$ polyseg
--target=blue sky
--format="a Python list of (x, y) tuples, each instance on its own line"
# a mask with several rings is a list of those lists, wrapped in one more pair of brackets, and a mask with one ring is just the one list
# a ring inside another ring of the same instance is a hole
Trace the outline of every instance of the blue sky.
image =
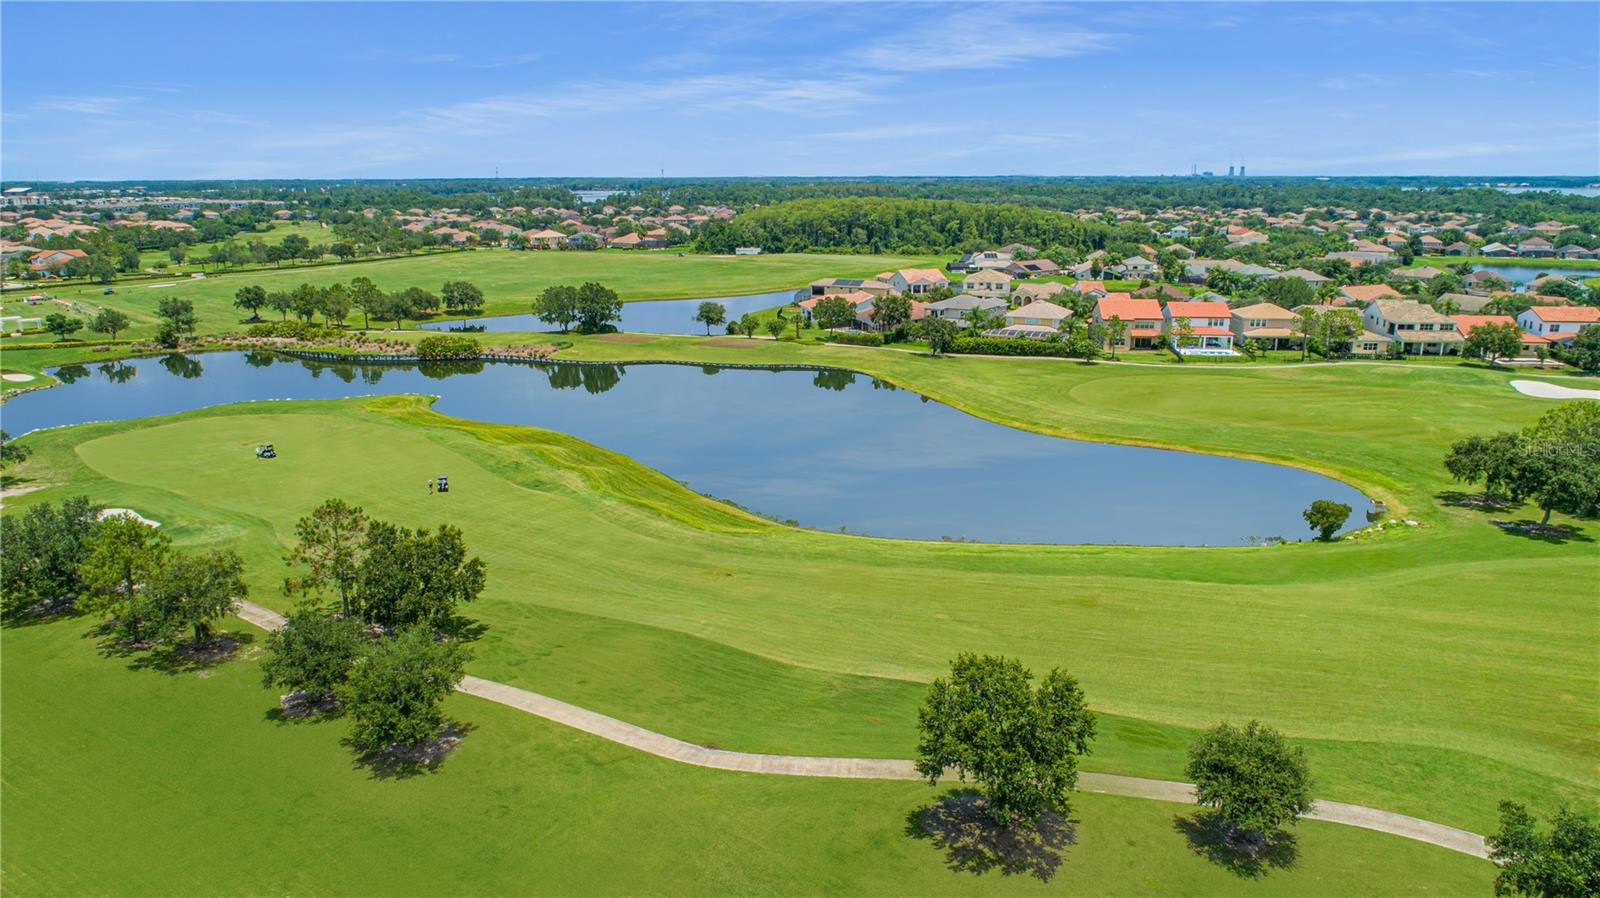
[(0, 176), (11, 180), (263, 177), (430, 177), (572, 175), (1162, 174), (1245, 163), (1252, 174), (1600, 174), (1600, 4), (954, 4), (101, 4), (5, 2), (0, 7)]

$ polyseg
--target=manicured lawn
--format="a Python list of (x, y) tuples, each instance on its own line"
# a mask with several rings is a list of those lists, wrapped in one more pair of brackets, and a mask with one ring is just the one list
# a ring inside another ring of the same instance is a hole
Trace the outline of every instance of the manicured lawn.
[(337, 241), (332, 230), (315, 221), (272, 222), (269, 230), (260, 232), (245, 232), (223, 241), (210, 241), (185, 246), (186, 260), (182, 265), (172, 264), (169, 250), (160, 249), (141, 251), (141, 260), (143, 267), (148, 268), (158, 263), (167, 263), (168, 271), (175, 274), (202, 270), (203, 266), (194, 260), (205, 258), (218, 245), (230, 242), (247, 243), (258, 239), (269, 245), (279, 244), (287, 235), (296, 234), (304, 237), (313, 244), (321, 243), (330, 244)]
[(1244, 879), (1197, 856), (1177, 827), (1189, 810), (1175, 804), (1084, 794), (1074, 800), (1075, 843), (1064, 848), (1053, 878), (953, 871), (940, 847), (907, 833), (907, 819), (943, 792), (915, 783), (848, 781), (732, 774), (673, 764), (465, 695), (451, 699), (448, 711), (474, 728), (438, 771), (407, 779), (376, 779), (341, 746), (345, 722), (282, 723), (270, 715), (278, 696), (261, 688), (254, 657), (199, 673), (130, 669), (130, 659), (99, 656), (82, 618), (3, 630), (4, 813), (0, 889), (10, 896), (157, 895), (708, 895), (712, 894), (1312, 896), (1489, 895), (1492, 867), (1484, 861), (1410, 841), (1332, 824), (1304, 823), (1295, 828), (1298, 856), (1291, 867)]
[[(856, 367), (1000, 420), (1050, 433), (1229, 452), (1323, 469), (1364, 486), (1425, 526), (1365, 542), (1255, 549), (1049, 548), (872, 540), (779, 528), (695, 496), (650, 470), (557, 434), (453, 421), (404, 401), (276, 405), (197, 413), (154, 424), (97, 425), (34, 435), (34, 474), (168, 522), (179, 541), (229, 544), (246, 553), (258, 601), (282, 607), (280, 559), (295, 518), (320, 499), (337, 494), (411, 526), (450, 520), (490, 564), (489, 591), (472, 612), (489, 626), (472, 669), (695, 741), (760, 751), (907, 757), (922, 686), (960, 650), (1007, 651), (1040, 670), (1063, 664), (1079, 676), (1107, 723), (1090, 768), (1177, 777), (1189, 732), (1220, 719), (1265, 718), (1305, 743), (1317, 768), (1319, 793), (1488, 831), (1500, 797), (1594, 804), (1600, 788), (1591, 766), (1600, 720), (1592, 700), (1600, 565), (1591, 542), (1544, 543), (1501, 534), (1480, 513), (1441, 505), (1433, 494), (1452, 488), (1437, 462), (1444, 446), (1462, 434), (1525, 424), (1549, 405), (1510, 391), (1504, 374), (1463, 367), (1376, 366), (1151, 368), (1019, 360), (929, 359), (904, 353), (783, 343), (731, 349), (697, 338), (662, 339), (634, 345), (581, 339), (572, 352), (589, 357), (825, 362)], [(408, 486), (444, 469), (458, 485), (446, 506)], [(245, 450), (269, 430), (284, 456), (267, 469)]]
[[(546, 286), (597, 281), (614, 289), (626, 300), (727, 296), (797, 288), (821, 276), (868, 276), (890, 269), (938, 264), (936, 258), (783, 254), (739, 257), (653, 251), (544, 252), (481, 249), (308, 268), (224, 273), (199, 280), (177, 275), (175, 279), (114, 284), (115, 294), (106, 297), (98, 285), (49, 290), (52, 295), (81, 302), (91, 309), (104, 305), (121, 309), (133, 318), (135, 326), (128, 336), (148, 336), (154, 332), (156, 303), (169, 294), (194, 302), (202, 334), (241, 330), (242, 312), (231, 305), (239, 287), (257, 283), (270, 291), (287, 290), (306, 282), (322, 286), (360, 276), (370, 278), (382, 289), (391, 291), (417, 285), (436, 293), (445, 281), (464, 279), (475, 283), (486, 293), (486, 315), (526, 313), (533, 298)], [(62, 310), (59, 306), (35, 306), (33, 314)], [(349, 322), (359, 326), (362, 317), (356, 312)]]

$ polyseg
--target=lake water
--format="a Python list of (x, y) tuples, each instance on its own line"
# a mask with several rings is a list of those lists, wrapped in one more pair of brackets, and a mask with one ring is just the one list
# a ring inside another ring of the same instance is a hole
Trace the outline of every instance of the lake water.
[(1517, 194), (1529, 192), (1550, 192), (1567, 195), (1590, 197), (1600, 197), (1600, 187), (1502, 187), (1497, 189), (1510, 194)]
[[(1353, 507), (1351, 525), (1359, 525), (1370, 504), (1356, 489), (1309, 471), (1224, 457), (1058, 439), (997, 425), (869, 377), (840, 371), (743, 369), (673, 365), (602, 365), (491, 363), (362, 366), (315, 363), (269, 353), (211, 353), (62, 368), (63, 386), (20, 395), (3, 406), (5, 428), (15, 435), (50, 426), (151, 416), (242, 400), (307, 399), (406, 393), (438, 395), (440, 412), (469, 419), (545, 427), (624, 453), (698, 490), (769, 516), (824, 530), (919, 539), (961, 538), (997, 542), (1199, 545), (1239, 545), (1252, 536), (1309, 537), (1301, 512), (1316, 498), (1335, 499)], [(445, 471), (455, 491), (470, 493), (474, 486), (464, 472)], [(279, 452), (315, 452), (317, 447), (278, 444)]]
[(1474, 270), (1486, 270), (1515, 283), (1525, 285), (1543, 274), (1553, 274), (1583, 280), (1600, 276), (1600, 266), (1589, 268), (1556, 267), (1550, 266), (1540, 267), (1537, 261), (1512, 265), (1484, 264), (1474, 264)]
[[(724, 297), (706, 297), (691, 299), (628, 302), (623, 304), (622, 319), (617, 328), (625, 332), (661, 334), (705, 334), (705, 326), (693, 319), (700, 304), (708, 301), (721, 303), (725, 307), (728, 320), (736, 320), (743, 314), (788, 304), (793, 298), (794, 290)], [(536, 332), (557, 330), (554, 326), (540, 321), (531, 314), (524, 314), (428, 322), (418, 327), (439, 330), (479, 330), (493, 332)], [(724, 334), (725, 326), (712, 328), (712, 334)]]

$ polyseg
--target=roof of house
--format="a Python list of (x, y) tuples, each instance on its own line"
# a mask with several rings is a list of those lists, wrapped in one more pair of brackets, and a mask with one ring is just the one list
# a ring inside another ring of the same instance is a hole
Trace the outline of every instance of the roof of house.
[(1046, 283), (1027, 283), (1017, 286), (1012, 293), (1019, 297), (1035, 297), (1042, 298), (1066, 292), (1067, 286), (1059, 283), (1050, 282)]
[(1153, 299), (1135, 299), (1125, 293), (1114, 293), (1100, 298), (1096, 305), (1096, 316), (1103, 320), (1118, 317), (1126, 321), (1145, 319), (1159, 319), (1163, 318), (1160, 303)]
[(937, 269), (928, 269), (906, 268), (890, 273), (890, 277), (896, 273), (909, 283), (925, 281), (949, 282), (942, 272)]
[(1533, 306), (1526, 311), (1543, 321), (1549, 323), (1600, 323), (1600, 308), (1589, 306)]
[(1165, 308), (1167, 316), (1174, 319), (1181, 318), (1226, 318), (1230, 316), (1230, 311), (1226, 303), (1201, 301), (1174, 301), (1168, 303)]
[(1543, 238), (1538, 237), (1534, 237), (1521, 241), (1517, 246), (1522, 247), (1531, 246), (1536, 247), (1554, 247), (1551, 242)]
[(1385, 284), (1377, 284), (1373, 285), (1347, 285), (1340, 288), (1340, 292), (1350, 299), (1365, 302), (1370, 302), (1388, 298), (1399, 299), (1401, 295), (1392, 288)]
[(1079, 294), (1086, 294), (1092, 291), (1097, 290), (1103, 293), (1109, 292), (1102, 280), (1079, 280), (1070, 285), (1069, 289)]
[(1294, 313), (1275, 304), (1267, 302), (1263, 302), (1231, 310), (1231, 316), (1235, 318), (1248, 319), (1252, 318), (1290, 320), (1298, 317)]
[(1315, 272), (1301, 267), (1296, 267), (1283, 272), (1279, 277), (1296, 277), (1311, 283), (1322, 283), (1326, 282), (1330, 279)]
[(1373, 305), (1384, 320), (1396, 323), (1423, 323), (1452, 321), (1447, 317), (1430, 306), (1416, 300), (1376, 300)]
[(1395, 269), (1390, 273), (1394, 276), (1428, 280), (1438, 276), (1443, 272), (1433, 266), (1423, 265), (1418, 265), (1413, 267)]
[(963, 283), (986, 283), (1007, 284), (1013, 281), (1012, 276), (1003, 272), (994, 270), (981, 270), (967, 275), (963, 279)]
[(36, 253), (30, 257), (30, 261), (38, 262), (59, 255), (64, 255), (74, 258), (83, 258), (88, 255), (84, 250), (78, 249), (56, 249), (54, 250), (43, 250)]
[(1071, 311), (1055, 303), (1044, 300), (1036, 300), (1006, 313), (1007, 317), (1035, 318), (1051, 320), (1061, 320), (1073, 316)]

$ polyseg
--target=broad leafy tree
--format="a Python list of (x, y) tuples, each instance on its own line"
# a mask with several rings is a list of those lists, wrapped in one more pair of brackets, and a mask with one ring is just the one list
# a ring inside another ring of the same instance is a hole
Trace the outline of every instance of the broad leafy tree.
[(143, 587), (141, 602), (151, 624), (151, 634), (165, 640), (174, 640), (185, 630), (191, 631), (195, 645), (210, 639), (213, 623), (231, 613), (236, 601), (247, 596), (249, 590), (243, 579), (243, 562), (233, 550), (202, 552), (173, 552)]
[(1500, 803), (1500, 828), (1487, 839), (1493, 861), (1499, 866), (1493, 887), (1497, 896), (1528, 896), (1532, 898), (1592, 898), (1600, 893), (1600, 821), (1566, 808), (1559, 809), (1554, 815), (1550, 832), (1540, 832), (1536, 820), (1523, 805), (1509, 801)]
[(846, 327), (855, 319), (855, 306), (849, 301), (840, 296), (828, 296), (819, 300), (813, 310), (813, 315), (819, 327), (829, 330)]
[(765, 320), (763, 325), (772, 339), (777, 340), (781, 338), (786, 328), (786, 324), (783, 318), (777, 317), (773, 317)]
[(568, 332), (574, 322), (578, 321), (578, 298), (577, 289), (571, 286), (555, 285), (544, 289), (532, 304), (532, 313), (542, 322), (559, 326), (562, 333)]
[(88, 327), (92, 332), (106, 334), (114, 340), (118, 334), (129, 326), (130, 320), (126, 314), (116, 309), (106, 308), (99, 311), (90, 321)]
[(335, 692), (352, 722), (350, 738), (358, 748), (373, 750), (396, 744), (414, 744), (437, 736), (444, 721), (441, 706), (463, 676), (468, 653), (465, 647), (455, 640), (437, 641), (429, 628), (418, 626), (376, 644), (356, 659), (344, 681), (336, 686)]
[(363, 547), (365, 554), (358, 569), (351, 594), (354, 608), (365, 620), (393, 629), (419, 624), (442, 628), (451, 621), (457, 605), (475, 600), (485, 585), (486, 567), (481, 558), (469, 558), (461, 530), (445, 524), (432, 533), (424, 529), (412, 530), (379, 521), (369, 523)]
[(1332, 537), (1346, 522), (1353, 510), (1350, 505), (1330, 500), (1320, 499), (1313, 501), (1309, 507), (1303, 511), (1303, 516), (1312, 530), (1318, 532), (1318, 539), (1322, 541), (1331, 541)]
[(236, 291), (233, 305), (237, 308), (250, 312), (252, 321), (259, 320), (259, 311), (267, 304), (267, 291), (259, 285), (248, 285), (240, 288)]
[(881, 332), (892, 332), (908, 322), (911, 318), (912, 310), (911, 300), (903, 295), (892, 294), (874, 299), (871, 317)]
[(1474, 436), (1460, 440), (1453, 444), (1444, 461), (1444, 466), (1455, 480), (1468, 483), (1483, 483), (1485, 496), (1521, 500), (1520, 491), (1524, 486), (1519, 475), (1518, 465), (1525, 448), (1523, 438), (1517, 433), (1501, 433), (1489, 436)]
[(739, 320), (739, 331), (748, 338), (753, 338), (760, 327), (760, 323), (758, 317), (753, 313), (745, 313)]
[(1520, 353), (1522, 346), (1522, 331), (1515, 323), (1506, 322), (1480, 325), (1472, 330), (1467, 336), (1462, 346), (1462, 352), (1465, 356), (1486, 359), (1491, 365), (1503, 358), (1514, 358)]
[(65, 340), (82, 328), (83, 324), (82, 320), (76, 317), (68, 316), (62, 313), (52, 313), (45, 316), (43, 324), (46, 331), (56, 335), (59, 340)]
[(712, 301), (700, 302), (693, 320), (705, 324), (707, 337), (711, 335), (711, 328), (724, 324), (726, 320), (726, 309), (723, 304)]
[(1078, 757), (1088, 752), (1097, 722), (1076, 679), (1056, 668), (1035, 687), (1030, 673), (1017, 659), (963, 654), (955, 660), (949, 676), (935, 680), (918, 715), (920, 734), (916, 770), (934, 785), (952, 769), (962, 780), (973, 779), (987, 799), (989, 812), (998, 823), (1035, 822), (1044, 811), (1065, 812), (1078, 776)]
[(43, 604), (58, 605), (72, 601), (86, 588), (79, 568), (84, 555), (84, 543), (95, 528), (100, 507), (81, 495), (63, 499), (59, 506), (48, 502), (33, 505), (25, 511), (0, 517), (0, 604), (5, 616), (24, 613)]
[(86, 608), (109, 618), (118, 632), (134, 640), (143, 639), (143, 624), (149, 615), (141, 600), (140, 587), (161, 571), (170, 548), (170, 540), (164, 533), (129, 516), (111, 515), (98, 522), (84, 541), (79, 575), (83, 582), (88, 599)]
[(472, 283), (464, 280), (445, 282), (441, 289), (440, 296), (446, 309), (475, 314), (483, 308), (485, 300), (482, 290)]
[(947, 352), (954, 343), (959, 328), (954, 322), (942, 317), (930, 315), (913, 325), (913, 336), (927, 343), (933, 355), (940, 356)]
[(350, 300), (352, 307), (361, 311), (363, 315), (363, 330), (368, 329), (370, 325), (370, 316), (381, 306), (384, 296), (383, 291), (376, 286), (368, 277), (356, 277), (351, 280), (349, 287)]
[(326, 699), (346, 680), (353, 665), (369, 642), (360, 623), (354, 619), (330, 616), (314, 608), (302, 608), (288, 615), (285, 625), (268, 635), (265, 657), (262, 662), (263, 686), (281, 687), (316, 700)]
[(600, 333), (621, 319), (622, 303), (616, 292), (596, 282), (587, 282), (576, 290), (576, 307), (578, 330), (583, 333)]
[(169, 296), (161, 299), (158, 303), (157, 315), (172, 326), (179, 334), (193, 334), (198, 322), (192, 301)]
[(322, 503), (296, 523), (297, 542), (286, 558), (287, 564), (304, 566), (305, 574), (285, 580), (286, 591), (308, 594), (332, 588), (339, 598), (341, 613), (351, 615), (350, 593), (356, 582), (365, 553), (365, 542), (369, 520), (361, 507), (350, 505), (337, 497)]
[(1312, 808), (1311, 779), (1302, 748), (1290, 746), (1277, 731), (1253, 720), (1241, 728), (1224, 722), (1200, 734), (1190, 746), (1186, 774), (1194, 782), (1197, 803), (1212, 808), (1234, 831), (1244, 837), (1244, 847), (1258, 850), (1267, 844), (1267, 837)]
[(28, 458), (31, 454), (31, 448), (24, 444), (15, 443), (14, 439), (4, 431), (0, 429), (0, 465), (18, 463)]

